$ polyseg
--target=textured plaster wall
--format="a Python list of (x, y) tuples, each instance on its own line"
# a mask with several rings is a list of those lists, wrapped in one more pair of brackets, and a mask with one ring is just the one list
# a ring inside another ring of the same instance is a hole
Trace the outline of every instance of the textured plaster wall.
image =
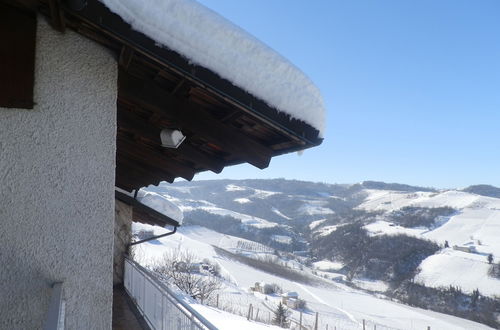
[(131, 230), (133, 210), (131, 206), (117, 200), (115, 202), (115, 212), (114, 235), (114, 244), (113, 267), (113, 285), (123, 283), (124, 267), (124, 256), (127, 251), (127, 247), (131, 240)]
[(35, 110), (0, 109), (0, 329), (37, 329), (42, 326), (48, 308), (52, 282), (63, 281), (66, 301), (66, 329), (110, 329), (112, 308), (112, 264), (114, 205), (114, 187), (117, 69), (113, 56), (98, 45), (70, 31), (62, 34), (52, 30), (40, 16), (38, 20), (35, 83)]

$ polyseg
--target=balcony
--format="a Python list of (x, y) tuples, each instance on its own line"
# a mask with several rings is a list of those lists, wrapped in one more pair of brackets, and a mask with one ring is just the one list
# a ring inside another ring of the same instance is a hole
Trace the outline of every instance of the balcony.
[(217, 328), (192, 308), (163, 283), (156, 278), (152, 273), (132, 260), (125, 258), (124, 286), (121, 288), (115, 288), (113, 299), (113, 329), (123, 329), (127, 330), (144, 329), (165, 330), (169, 329), (184, 330), (216, 330)]

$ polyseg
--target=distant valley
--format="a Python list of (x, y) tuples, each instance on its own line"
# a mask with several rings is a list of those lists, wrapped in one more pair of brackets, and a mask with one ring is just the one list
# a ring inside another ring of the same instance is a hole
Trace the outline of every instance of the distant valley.
[(179, 206), (184, 214), (184, 226), (202, 226), (219, 233), (255, 242), (275, 252), (313, 269), (315, 275), (377, 294), (381, 293), (401, 302), (467, 318), (497, 327), (500, 307), (500, 189), (492, 186), (478, 185), (459, 190), (446, 190), (370, 181), (348, 185), (328, 184), (274, 179), (270, 180), (226, 180), (186, 182), (149, 187), (145, 191), (158, 195)]

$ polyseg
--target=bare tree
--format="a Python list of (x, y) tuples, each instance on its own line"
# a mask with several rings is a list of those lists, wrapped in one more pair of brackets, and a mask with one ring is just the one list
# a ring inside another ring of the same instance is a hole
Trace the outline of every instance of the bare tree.
[(171, 282), (181, 290), (189, 295), (193, 298), (201, 301), (205, 301), (216, 291), (221, 289), (221, 282), (219, 278), (213, 275), (201, 274), (200, 269), (200, 264), (196, 262), (195, 256), (191, 252), (185, 251), (172, 251), (164, 254), (161, 260), (156, 263), (152, 268), (152, 270), (167, 280)]

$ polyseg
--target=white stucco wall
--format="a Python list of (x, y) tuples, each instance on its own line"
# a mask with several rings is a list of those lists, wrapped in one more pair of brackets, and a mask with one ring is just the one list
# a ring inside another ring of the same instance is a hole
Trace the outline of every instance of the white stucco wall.
[(70, 31), (61, 34), (51, 29), (40, 16), (38, 22), (34, 100), (36, 105), (34, 110), (0, 109), (0, 329), (36, 329), (42, 326), (48, 307), (53, 282), (63, 280), (66, 300), (66, 329), (110, 329), (112, 308), (112, 255), (113, 243), (117, 65), (112, 55), (100, 46)]

